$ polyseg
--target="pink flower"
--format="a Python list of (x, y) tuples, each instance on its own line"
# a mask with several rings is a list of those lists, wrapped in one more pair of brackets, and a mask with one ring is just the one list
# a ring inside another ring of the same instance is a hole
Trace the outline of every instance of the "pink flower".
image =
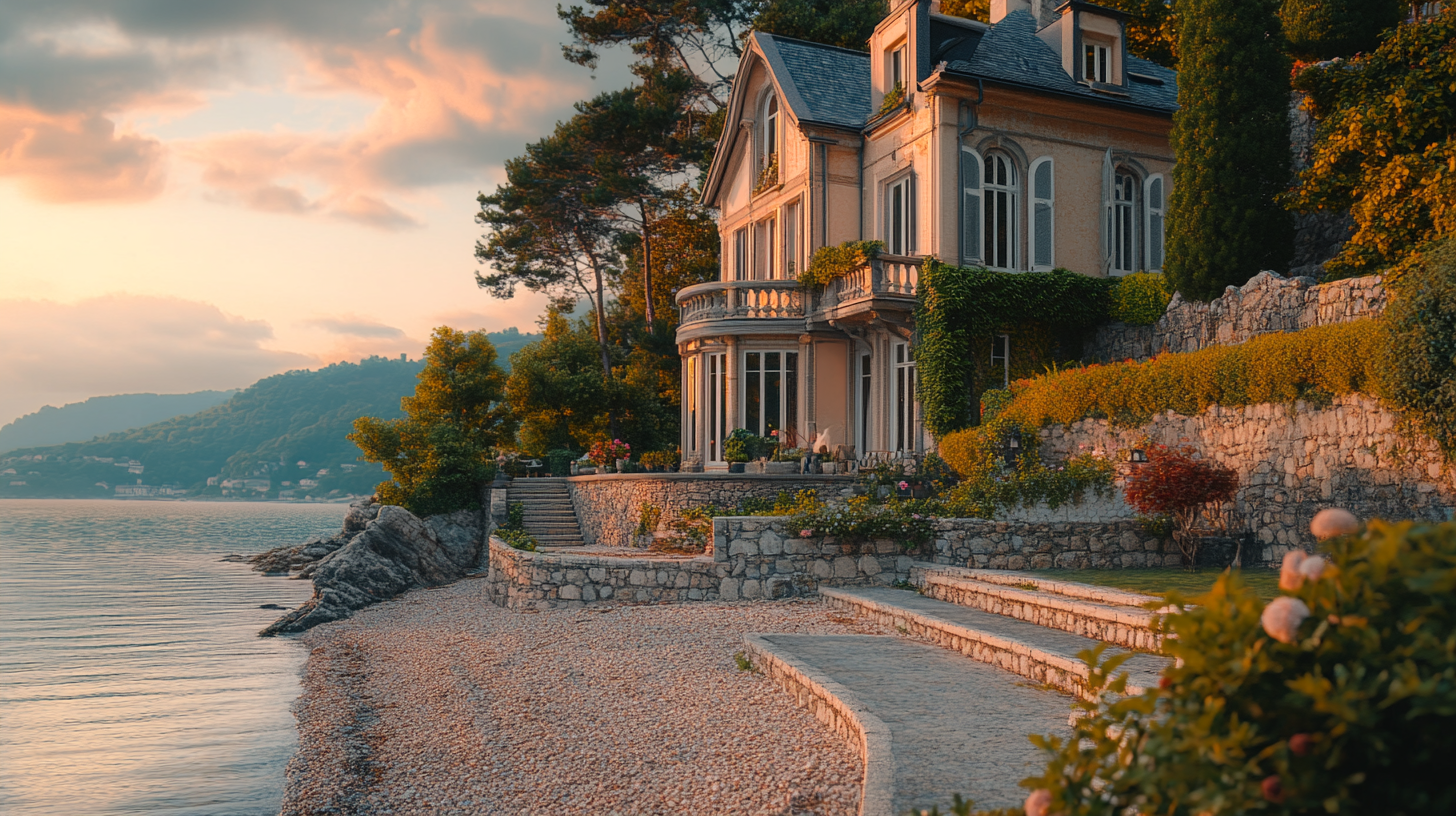
[(1301, 567), (1308, 555), (1300, 550), (1289, 551), (1284, 557), (1281, 566), (1279, 584), (1280, 589), (1288, 591), (1298, 590), (1305, 580)]
[(1317, 539), (1324, 540), (1345, 535), (1352, 535), (1359, 532), (1360, 522), (1352, 513), (1340, 508), (1327, 508), (1318, 512), (1311, 521), (1310, 529)]
[(1309, 607), (1300, 599), (1284, 596), (1275, 599), (1268, 604), (1261, 614), (1261, 622), (1266, 633), (1279, 642), (1288, 644), (1294, 642), (1299, 626), (1310, 614)]
[(774, 430), (770, 432), (770, 436), (776, 437), (780, 434), (778, 430)]
[(921, 520), (922, 518), (921, 514), (915, 513), (917, 514), (912, 514), (912, 518), (916, 520)]
[(902, 480), (898, 484), (898, 488), (902, 490), (909, 489), (909, 485), (907, 481)]
[(1036, 789), (1025, 799), (1024, 810), (1027, 816), (1048, 816), (1052, 801), (1052, 797), (1050, 791), (1043, 789)]
[(800, 532), (800, 538), (808, 538), (812, 536), (812, 530), (808, 529), (802, 529)]

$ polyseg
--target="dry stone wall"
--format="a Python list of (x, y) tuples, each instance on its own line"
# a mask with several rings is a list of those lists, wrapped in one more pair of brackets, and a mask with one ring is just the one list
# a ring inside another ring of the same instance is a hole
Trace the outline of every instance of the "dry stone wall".
[(1084, 420), (1068, 426), (1054, 426), (1041, 430), (1043, 455), (1054, 460), (1086, 450), (1101, 450), (1110, 455), (1146, 444), (1189, 445), (1236, 471), (1241, 485), (1230, 517), (1254, 536), (1260, 552), (1244, 554), (1244, 561), (1279, 561), (1288, 549), (1314, 546), (1307, 527), (1315, 512), (1326, 507), (1345, 507), (1363, 518), (1444, 520), (1456, 517), (1456, 477), (1433, 441), (1400, 433), (1398, 417), (1373, 398), (1347, 394), (1325, 408), (1297, 402), (1294, 406), (1263, 404), (1235, 408), (1215, 407), (1193, 418), (1169, 412), (1140, 429), (1113, 429), (1106, 420)]
[(591, 546), (633, 547), (643, 505), (652, 505), (663, 511), (656, 530), (666, 532), (668, 523), (684, 509), (711, 504), (730, 509), (747, 498), (772, 498), (781, 492), (793, 493), (814, 488), (822, 499), (848, 496), (854, 493), (854, 478), (850, 476), (800, 476), (685, 473), (681, 474), (622, 474), (570, 477), (567, 482), (584, 540)]
[(1181, 558), (1176, 548), (1145, 532), (1137, 521), (1125, 518), (1116, 522), (1024, 522), (972, 519), (941, 519), (936, 521), (933, 559), (936, 564), (979, 568), (1017, 570), (1062, 568), (1071, 569), (1105, 569), (1172, 566), (1181, 565)]
[(1380, 315), (1388, 301), (1380, 275), (1349, 279), (1318, 285), (1309, 277), (1287, 278), (1268, 271), (1259, 273), (1242, 287), (1229, 287), (1223, 296), (1207, 303), (1187, 301), (1175, 294), (1164, 316), (1151, 326), (1130, 326), (1118, 323), (1103, 326), (1084, 349), (1084, 358), (1104, 361), (1145, 360), (1164, 352), (1193, 352), (1210, 346), (1239, 344), (1262, 334), (1293, 331)]

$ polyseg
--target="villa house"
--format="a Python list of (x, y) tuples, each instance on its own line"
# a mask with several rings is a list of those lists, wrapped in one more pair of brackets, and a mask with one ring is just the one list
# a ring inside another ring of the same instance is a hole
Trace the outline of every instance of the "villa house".
[[(776, 431), (800, 444), (821, 433), (829, 445), (852, 444), (859, 455), (923, 451), (929, 441), (919, 417), (912, 340), (917, 273), (924, 257), (1015, 272), (1066, 268), (1095, 277), (1161, 268), (1172, 155), (1168, 139), (1176, 93), (1176, 73), (1127, 54), (1123, 13), (1075, 0), (993, 0), (990, 24), (942, 15), (937, 0), (899, 0), (873, 33), (868, 54), (755, 32), (747, 42), (730, 100), (727, 126), (705, 183), (704, 200), (719, 208), (723, 259), (720, 280), (685, 288), (678, 295), (684, 390), (681, 447), (685, 466), (723, 469), (723, 441), (735, 427), (766, 436)], [(855, 240), (883, 240), (880, 257), (819, 291), (802, 289), (795, 280), (816, 249)], [(1015, 350), (1003, 336), (976, 351), (1007, 367)]]

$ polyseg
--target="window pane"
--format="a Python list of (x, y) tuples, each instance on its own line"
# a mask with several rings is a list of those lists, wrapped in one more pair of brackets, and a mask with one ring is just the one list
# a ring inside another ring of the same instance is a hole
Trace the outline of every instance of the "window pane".
[(758, 355), (754, 353), (746, 356), (753, 358), (754, 364), (745, 366), (744, 389), (744, 427), (755, 434), (762, 435), (762, 372), (758, 369), (757, 362)]
[(892, 203), (891, 236), (890, 246), (892, 255), (903, 255), (902, 241), (904, 216), (903, 209), (903, 187), (899, 183), (891, 187)]
[(759, 433), (764, 436), (770, 436), (772, 431), (781, 429), (782, 387), (782, 375), (775, 364), (774, 368), (766, 369), (763, 376), (764, 380), (763, 429)]
[(861, 361), (860, 403), (859, 409), (860, 429), (860, 440), (861, 450), (857, 452), (862, 455), (870, 444), (869, 425), (869, 420), (871, 393), (871, 356), (867, 354), (862, 354)]
[(798, 373), (797, 369), (798, 353), (794, 352), (785, 353), (785, 372), (784, 376), (785, 394), (784, 428), (788, 429), (791, 434), (796, 436), (798, 427), (797, 405), (798, 397)]
[(1052, 212), (1051, 207), (1039, 201), (1035, 206), (1034, 241), (1034, 263), (1039, 266), (1049, 266), (1052, 262)]

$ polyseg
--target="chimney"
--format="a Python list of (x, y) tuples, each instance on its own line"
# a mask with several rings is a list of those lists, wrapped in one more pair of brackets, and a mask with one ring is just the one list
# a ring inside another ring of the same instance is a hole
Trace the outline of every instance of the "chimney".
[(997, 24), (1009, 14), (1016, 11), (1031, 11), (1031, 0), (991, 0), (989, 20), (992, 25)]

